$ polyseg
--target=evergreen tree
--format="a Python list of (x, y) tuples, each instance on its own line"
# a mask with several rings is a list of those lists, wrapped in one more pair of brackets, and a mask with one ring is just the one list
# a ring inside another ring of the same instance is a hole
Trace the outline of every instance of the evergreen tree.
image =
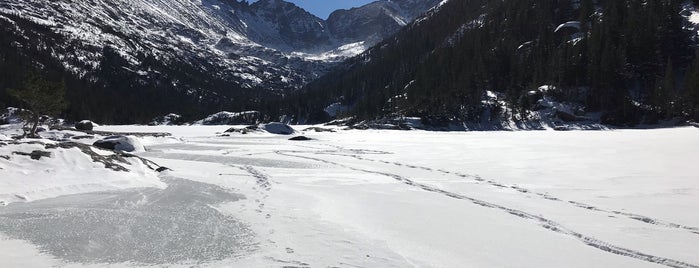
[(33, 138), (37, 137), (36, 131), (39, 124), (41, 116), (46, 115), (53, 116), (57, 115), (67, 108), (67, 103), (64, 98), (65, 94), (65, 82), (58, 83), (46, 81), (43, 77), (36, 75), (30, 75), (24, 82), (22, 88), (18, 89), (9, 89), (9, 94), (16, 98), (24, 104), (24, 108), (27, 112), (27, 120), (31, 127), (28, 133), (24, 135)]

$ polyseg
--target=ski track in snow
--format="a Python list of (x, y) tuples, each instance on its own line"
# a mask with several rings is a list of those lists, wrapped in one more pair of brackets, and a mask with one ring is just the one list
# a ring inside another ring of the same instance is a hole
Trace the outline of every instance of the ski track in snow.
[[(699, 227), (688, 226), (639, 214), (632, 213), (615, 210), (610, 210), (576, 201), (568, 200), (564, 200), (546, 193), (541, 193), (516, 185), (510, 185), (492, 180), (487, 180), (478, 175), (466, 174), (440, 169), (435, 169), (427, 167), (400, 163), (382, 160), (377, 160), (360, 156), (363, 154), (392, 154), (389, 152), (371, 150), (351, 149), (346, 149), (340, 146), (326, 144), (322, 145), (327, 146), (337, 149), (337, 151), (330, 151), (315, 147), (302, 146), (301, 147), (322, 150), (314, 153), (350, 157), (359, 160), (387, 164), (432, 172), (437, 172), (449, 175), (453, 175), (461, 178), (468, 179), (502, 189), (509, 188), (523, 194), (531, 194), (547, 200), (567, 203), (579, 208), (609, 214), (613, 216), (625, 216), (631, 219), (643, 222), (644, 223), (671, 228), (683, 229), (688, 231), (693, 234), (699, 234)], [(349, 154), (342, 152), (352, 152)]]
[[(390, 154), (389, 152), (355, 149), (348, 150), (339, 146), (331, 145), (325, 145), (338, 149), (338, 151), (307, 151), (279, 150), (274, 152), (279, 155), (309, 160), (340, 167), (356, 171), (389, 177), (407, 185), (421, 189), (425, 191), (441, 194), (451, 198), (468, 201), (476, 205), (488, 208), (500, 210), (523, 219), (534, 221), (540, 226), (551, 231), (572, 237), (591, 247), (610, 253), (637, 259), (670, 267), (683, 268), (699, 268), (699, 265), (692, 264), (685, 262), (644, 253), (635, 250), (617, 246), (572, 230), (552, 220), (520, 210), (510, 208), (497, 204), (430, 186), (396, 174), (359, 168), (328, 160), (298, 154), (314, 154), (318, 155), (329, 154), (351, 157), (367, 161), (355, 154), (335, 154), (349, 151), (354, 153), (385, 154)], [(694, 227), (686, 227), (681, 225), (653, 219), (638, 215), (638, 218), (630, 217), (635, 220), (644, 219), (642, 222), (670, 227), (694, 230)], [(436, 170), (447, 174), (453, 174), (465, 178), (470, 177), (479, 182), (486, 182), (499, 188), (507, 188), (507, 186), (493, 181), (487, 181), (476, 175), (468, 175), (442, 170)], [(387, 164), (391, 164), (430, 171), (435, 169), (386, 161), (378, 161)], [(610, 212), (579, 203), (571, 201), (576, 207), (603, 212)], [(526, 189), (510, 187), (523, 193), (532, 192)], [(564, 202), (557, 198), (551, 197), (545, 199)], [(544, 194), (537, 194), (543, 197), (549, 196)], [(628, 216), (635, 215), (627, 212)], [(624, 215), (624, 213), (612, 213)]]

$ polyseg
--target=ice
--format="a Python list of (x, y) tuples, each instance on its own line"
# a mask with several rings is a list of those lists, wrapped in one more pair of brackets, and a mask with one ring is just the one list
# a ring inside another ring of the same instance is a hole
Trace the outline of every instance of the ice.
[(130, 262), (140, 264), (178, 263), (188, 261), (203, 261), (220, 260), (252, 250), (249, 240), (251, 234), (246, 227), (232, 217), (223, 215), (209, 206), (219, 203), (236, 201), (242, 197), (220, 187), (180, 179), (170, 178), (166, 189), (147, 188), (117, 192), (101, 192), (66, 196), (29, 203), (11, 205), (0, 211), (0, 231), (12, 238), (26, 240), (38, 245), (42, 251), (72, 262), (93, 263), (115, 263)]

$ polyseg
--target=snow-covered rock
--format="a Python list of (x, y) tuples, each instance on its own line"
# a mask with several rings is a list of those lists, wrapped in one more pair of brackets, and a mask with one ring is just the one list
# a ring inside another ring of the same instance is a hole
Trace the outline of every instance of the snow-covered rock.
[(75, 129), (80, 130), (87, 131), (91, 131), (94, 129), (95, 125), (92, 121), (87, 120), (83, 120), (78, 122), (75, 124)]
[(118, 151), (129, 152), (144, 152), (145, 148), (142, 144), (136, 137), (130, 136), (110, 136), (103, 139), (96, 141), (93, 145), (100, 148)]
[(265, 124), (261, 124), (260, 127), (262, 129), (269, 133), (273, 134), (286, 135), (291, 135), (297, 132), (294, 129), (288, 125), (282, 123), (274, 122), (273, 123)]

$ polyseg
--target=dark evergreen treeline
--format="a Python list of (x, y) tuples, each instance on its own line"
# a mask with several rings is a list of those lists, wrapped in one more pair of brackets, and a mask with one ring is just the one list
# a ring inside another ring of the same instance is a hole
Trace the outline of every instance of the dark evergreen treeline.
[[(699, 62), (695, 56), (696, 44), (695, 33), (689, 31), (681, 12), (683, 1), (677, 0), (639, 1), (545, 0), (498, 1), (478, 0), (453, 0), (446, 3), (433, 17), (413, 24), (387, 40), (307, 86), (303, 92), (289, 98), (282, 108), (284, 112), (315, 121), (327, 120), (327, 115), (320, 111), (329, 104), (338, 101), (354, 108), (350, 114), (367, 119), (398, 113), (404, 115), (442, 118), (448, 120), (480, 120), (483, 114), (481, 102), (486, 90), (503, 93), (507, 96), (508, 116), (520, 120), (526, 118), (534, 101), (526, 94), (542, 85), (556, 86), (555, 95), (558, 99), (583, 104), (589, 112), (603, 112), (602, 122), (620, 125), (631, 125), (639, 123), (653, 123), (662, 118), (679, 117), (699, 119)], [(557, 30), (557, 26), (567, 22), (576, 22)]]
[[(8, 95), (7, 89), (20, 87), (25, 78), (32, 75), (39, 75), (50, 81), (57, 82), (65, 82), (67, 100), (69, 105), (62, 116), (70, 120), (90, 119), (102, 123), (116, 124), (145, 123), (158, 116), (174, 112), (183, 115), (185, 120), (194, 120), (222, 110), (247, 110), (259, 107), (262, 101), (278, 98), (279, 94), (261, 89), (244, 89), (233, 79), (215, 74), (220, 67), (215, 65), (216, 59), (205, 60), (186, 57), (173, 57), (167, 60), (157, 59), (151, 55), (143, 54), (136, 56), (140, 62), (139, 68), (151, 71), (145, 76), (132, 70), (133, 66), (112, 47), (97, 48), (102, 56), (98, 68), (81, 76), (66, 69), (67, 64), (82, 64), (68, 59), (58, 60), (52, 55), (71, 55), (79, 44), (68, 43), (64, 38), (47, 27), (36, 24), (16, 16), (6, 15), (12, 18), (16, 26), (5, 20), (0, 20), (0, 107), (9, 106), (21, 107), (21, 103)], [(136, 42), (139, 38), (128, 38)], [(15, 29), (22, 29), (21, 34)]]

